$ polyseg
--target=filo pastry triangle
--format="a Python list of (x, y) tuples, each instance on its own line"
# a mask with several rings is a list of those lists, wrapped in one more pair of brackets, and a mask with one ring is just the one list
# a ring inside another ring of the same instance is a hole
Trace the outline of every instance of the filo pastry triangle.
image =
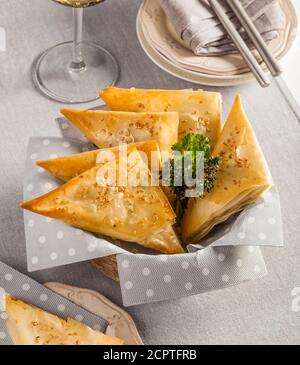
[[(175, 221), (175, 214), (167, 198), (160, 187), (148, 184), (151, 177), (148, 167), (144, 162), (137, 150), (135, 154), (130, 154), (125, 170), (123, 161), (114, 160), (96, 166), (74, 178), (58, 188), (47, 194), (33, 200), (20, 204), (23, 208), (42, 215), (61, 220), (66, 223), (90, 232), (130, 242), (135, 242), (145, 247), (169, 254), (184, 252), (172, 227)], [(122, 180), (122, 184), (117, 184)]]
[(36, 307), (26, 303), (9, 295), (5, 295), (5, 308), (8, 318), (6, 323), (9, 334), (12, 340), (15, 345), (123, 345), (124, 341), (118, 338), (106, 335), (70, 318), (65, 320)]
[(157, 90), (135, 89), (136, 88), (127, 89), (111, 87), (107, 87), (100, 93), (100, 97), (104, 100), (111, 110), (121, 111), (121, 110), (133, 112), (179, 112), (179, 126), (178, 137), (179, 141), (186, 135), (191, 133), (204, 135), (208, 137), (212, 148), (214, 147), (220, 135), (221, 129), (221, 121), (222, 101), (221, 94), (217, 92), (208, 92), (200, 90), (196, 91), (190, 90)]
[(159, 168), (160, 163), (160, 152), (158, 144), (156, 141), (147, 141), (135, 143), (120, 147), (115, 147), (104, 149), (99, 149), (76, 154), (59, 157), (53, 159), (37, 161), (37, 165), (43, 168), (55, 176), (64, 181), (67, 181), (96, 166), (102, 164), (102, 165), (112, 159), (119, 159), (122, 153), (127, 153), (128, 155), (132, 152), (137, 151), (140, 153), (144, 153), (144, 156), (147, 160), (149, 170), (151, 170), (151, 166), (154, 165), (153, 168)]
[(122, 112), (95, 110), (76, 110), (62, 109), (61, 113), (87, 137), (92, 142), (99, 148), (105, 148), (149, 140), (153, 140), (157, 141), (161, 151), (171, 152), (171, 146), (177, 142), (179, 120), (178, 113), (140, 113)]
[[(128, 154), (136, 150), (143, 155), (144, 158), (148, 165), (149, 170), (159, 176), (159, 172), (161, 165), (161, 157), (159, 147), (157, 141), (144, 141), (121, 146), (104, 149), (100, 149), (56, 158), (53, 159), (37, 161), (37, 165), (43, 168), (55, 176), (65, 181), (67, 181), (78, 175), (99, 164), (102, 164), (112, 158), (119, 158), (120, 154), (124, 152), (126, 146)], [(169, 188), (165, 186), (161, 186), (172, 205), (174, 198)]]
[(256, 201), (271, 185), (271, 177), (264, 157), (253, 130), (243, 108), (240, 97), (237, 96), (232, 109), (223, 129), (221, 136), (216, 145), (213, 151), (214, 156), (219, 155), (222, 159), (217, 181), (212, 191), (201, 198), (194, 199), (190, 199), (184, 214), (182, 225), (183, 240), (187, 243), (195, 243), (205, 236), (215, 225), (225, 221), (235, 213), (240, 211), (246, 206)]

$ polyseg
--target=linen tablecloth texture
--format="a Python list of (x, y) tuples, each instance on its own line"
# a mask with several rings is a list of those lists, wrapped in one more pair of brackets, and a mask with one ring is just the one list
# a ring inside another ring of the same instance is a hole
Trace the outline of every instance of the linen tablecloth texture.
[[(235, 46), (227, 35), (225, 30), (211, 8), (208, 0), (160, 0), (161, 5), (177, 33), (183, 40), (188, 47), (197, 55), (204, 55), (225, 54), (237, 51)], [(278, 36), (278, 31), (282, 30), (284, 26), (285, 20), (277, 0), (237, 0), (240, 1), (258, 29), (265, 41), (270, 41)], [(226, 12), (242, 36), (252, 48), (252, 45), (245, 32), (227, 4), (226, 0), (219, 0), (220, 4)]]
[[(299, 344), (300, 332), (300, 314), (297, 310), (297, 289), (300, 285), (300, 249), (299, 240), (300, 232), (299, 221), (300, 199), (296, 199), (300, 194), (300, 136), (299, 119), (293, 111), (280, 88), (274, 82), (266, 92), (254, 82), (243, 86), (217, 89), (223, 94), (225, 116), (229, 112), (235, 95), (240, 92), (246, 109), (271, 169), (281, 200), (285, 248), (264, 248), (263, 251), (269, 274), (263, 278), (222, 290), (166, 302), (154, 303), (126, 308), (134, 319), (145, 344)], [(55, 122), (60, 107), (66, 106), (47, 99), (34, 88), (30, 72), (33, 59), (45, 49), (57, 43), (72, 40), (72, 13), (70, 8), (59, 5), (52, 1), (33, 0), (29, 1), (12, 0), (8, 1), (0, 0), (0, 25), (7, 30), (7, 51), (0, 53), (0, 122), (1, 134), (0, 157), (1, 174), (0, 181), (0, 260), (22, 272), (26, 272), (27, 266), (23, 213), (18, 205), (22, 201), (26, 154), (29, 136), (62, 137)], [(85, 20), (84, 39), (99, 43), (110, 50), (119, 61), (121, 70), (118, 86), (131, 87), (182, 89), (195, 88), (193, 84), (168, 75), (152, 63), (139, 45), (136, 35), (135, 22), (141, 0), (110, 0), (85, 10)], [(87, 262), (83, 262), (29, 273), (38, 282), (56, 281), (98, 291), (121, 306), (122, 301), (120, 285), (108, 279)], [(101, 104), (97, 101), (75, 107), (87, 109)], [(204, 88), (210, 90), (217, 88)]]

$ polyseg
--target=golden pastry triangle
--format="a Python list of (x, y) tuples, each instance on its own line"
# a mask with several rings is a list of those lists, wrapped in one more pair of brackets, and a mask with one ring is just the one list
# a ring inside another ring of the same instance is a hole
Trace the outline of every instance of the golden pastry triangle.
[(250, 204), (255, 202), (271, 185), (271, 177), (264, 156), (242, 105), (240, 96), (237, 96), (231, 111), (225, 124), (221, 135), (213, 151), (214, 156), (221, 156), (222, 160), (220, 169), (218, 173), (218, 178), (213, 190), (202, 198), (190, 199), (189, 203), (184, 215), (182, 225), (183, 241), (189, 243), (198, 241), (203, 237), (216, 225), (227, 220), (231, 216), (235, 213), (240, 211)]
[(127, 89), (112, 87), (106, 87), (100, 94), (100, 98), (102, 98), (111, 110), (119, 111), (123, 110), (133, 112), (179, 112), (179, 118), (178, 140), (180, 141), (185, 135), (191, 133), (204, 135), (208, 137), (212, 148), (214, 147), (220, 135), (221, 129), (222, 107), (222, 98), (220, 93), (216, 92), (210, 92), (199, 90), (149, 90), (132, 88)]
[(124, 341), (118, 338), (106, 335), (70, 318), (65, 320), (36, 307), (26, 303), (9, 295), (5, 295), (5, 308), (8, 318), (6, 323), (10, 337), (15, 345), (123, 345)]

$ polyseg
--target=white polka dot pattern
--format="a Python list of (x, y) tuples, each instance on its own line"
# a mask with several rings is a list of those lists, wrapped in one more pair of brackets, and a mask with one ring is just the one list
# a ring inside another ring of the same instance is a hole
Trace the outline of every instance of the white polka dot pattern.
[(205, 268), (202, 269), (202, 273), (204, 276), (208, 276), (210, 272), (210, 270), (209, 269), (205, 267)]
[(128, 260), (123, 260), (121, 264), (123, 268), (128, 268), (129, 267), (129, 263)]
[(131, 281), (127, 281), (125, 284), (125, 288), (128, 290), (132, 289), (133, 285)]
[(52, 184), (48, 182), (48, 183), (45, 184), (45, 189), (50, 190), (53, 188)]
[(6, 273), (4, 277), (6, 281), (11, 281), (13, 278), (12, 274), (8, 273), (7, 274)]
[(259, 265), (255, 265), (254, 267), (254, 271), (257, 273), (258, 273), (262, 270), (261, 269)]
[(213, 231), (205, 239), (195, 246), (200, 248), (200, 245), (206, 247), (208, 242), (214, 246), (235, 246), (242, 245), (247, 246), (251, 245), (275, 247), (276, 246), (280, 247), (283, 246), (283, 241), (281, 217), (280, 201), (278, 193), (274, 186), (264, 197), (264, 200), (262, 200), (256, 205), (245, 208), (242, 212), (231, 219), (228, 222), (218, 226), (218, 229)]
[(189, 267), (189, 263), (185, 261), (184, 260), (181, 264), (182, 269), (188, 269)]
[(225, 273), (222, 277), (222, 281), (227, 283), (228, 281), (229, 283), (229, 276), (226, 274)]
[(84, 317), (80, 314), (79, 314), (75, 316), (75, 319), (80, 322), (83, 321)]
[(76, 250), (74, 248), (70, 248), (68, 251), (68, 255), (72, 257), (76, 255)]
[(88, 251), (90, 252), (94, 252), (97, 248), (97, 244), (93, 243), (92, 243), (88, 245)]
[(153, 256), (147, 256), (143, 255), (143, 259), (139, 259), (139, 255), (127, 254), (122, 254), (117, 257), (118, 262), (123, 301), (125, 305), (133, 305), (168, 299), (205, 292), (213, 289), (222, 288), (233, 285), (265, 275), (266, 271), (265, 265), (259, 249), (254, 247), (254, 252), (249, 252), (248, 246), (226, 246), (224, 247), (208, 247), (201, 250), (184, 255), (184, 259), (180, 262), (180, 257), (173, 255), (168, 256), (168, 260), (165, 262), (161, 260), (161, 256), (154, 256), (156, 262), (153, 266)]
[(61, 312), (65, 311), (66, 307), (64, 306), (66, 305), (60, 304), (57, 306), (57, 310), (60, 312)]
[(153, 297), (154, 295), (154, 290), (152, 289), (147, 289), (146, 294), (147, 297)]
[(246, 236), (245, 232), (239, 232), (237, 235), (238, 238), (240, 239), (244, 239)]
[(87, 311), (44, 286), (36, 282), (32, 279), (8, 266), (0, 261), (0, 285), (4, 285), (0, 289), (0, 345), (8, 345), (12, 344), (11, 339), (7, 332), (7, 328), (6, 323), (8, 316), (3, 307), (3, 298), (6, 292), (7, 293), (22, 300), (27, 303), (64, 318), (74, 318), (75, 320), (82, 321), (89, 326), (92, 327), (96, 324), (99, 331), (103, 331), (106, 327), (106, 323), (99, 317)]
[(219, 253), (221, 254), (217, 254), (219, 255), (217, 256), (219, 261), (223, 262), (225, 259), (225, 255), (223, 253)]
[(149, 276), (151, 272), (149, 268), (144, 268), (142, 271), (143, 275), (145, 276)]
[(62, 231), (61, 231), (57, 232), (57, 233), (56, 237), (57, 235), (57, 239), (61, 240), (62, 238), (63, 240), (64, 234)]
[(165, 275), (164, 278), (164, 282), (166, 283), (170, 283), (172, 279), (170, 275)]
[(266, 235), (265, 233), (259, 233), (258, 238), (261, 240), (265, 240), (267, 236)]
[(38, 257), (37, 256), (33, 256), (31, 259), (31, 263), (34, 265), (36, 265), (39, 261)]
[(243, 266), (243, 262), (242, 259), (238, 259), (236, 262), (236, 264), (239, 268)]
[(53, 261), (57, 259), (57, 253), (53, 252), (50, 254), (50, 259)]
[(29, 291), (30, 289), (30, 285), (28, 283), (24, 283), (22, 286), (22, 289), (25, 291)]
[(268, 220), (268, 223), (272, 225), (275, 225), (276, 223), (276, 219), (272, 217), (271, 216)]
[(39, 243), (44, 244), (46, 241), (46, 237), (44, 236), (40, 236), (39, 239)]
[(32, 192), (34, 187), (33, 184), (28, 184), (27, 186), (27, 190), (28, 192)]
[(63, 147), (68, 148), (70, 147), (70, 143), (68, 141), (64, 141), (63, 143)]
[(192, 283), (191, 282), (187, 282), (185, 285), (185, 289), (188, 291), (192, 289), (193, 287)]
[(43, 303), (44, 302), (48, 300), (48, 295), (43, 293), (43, 294), (40, 295), (40, 299)]

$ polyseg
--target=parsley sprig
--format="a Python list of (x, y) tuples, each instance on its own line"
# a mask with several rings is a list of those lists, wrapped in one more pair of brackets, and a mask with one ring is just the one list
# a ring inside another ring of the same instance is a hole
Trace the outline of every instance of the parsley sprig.
[[(220, 167), (221, 159), (219, 156), (215, 157), (211, 157), (211, 149), (209, 139), (205, 136), (194, 134), (187, 134), (182, 140), (182, 141), (173, 145), (172, 150), (178, 153), (173, 153), (171, 158), (165, 163), (170, 165), (166, 170), (168, 171), (167, 175), (162, 177), (163, 184), (169, 186), (174, 196), (175, 200), (176, 213), (178, 218), (182, 216), (184, 209), (186, 209), (188, 202), (187, 190), (194, 189), (194, 197), (200, 197), (212, 190), (215, 184), (217, 177), (217, 173)], [(193, 179), (197, 179), (197, 170), (199, 162), (204, 164), (204, 180), (201, 176), (201, 181), (196, 181), (194, 187), (187, 186), (185, 181), (184, 176), (192, 176)], [(203, 152), (203, 161), (199, 160), (197, 152)], [(185, 163), (185, 152), (190, 152), (188, 162)], [(181, 169), (177, 168), (181, 163)], [(181, 180), (181, 184), (177, 184), (179, 180)]]

